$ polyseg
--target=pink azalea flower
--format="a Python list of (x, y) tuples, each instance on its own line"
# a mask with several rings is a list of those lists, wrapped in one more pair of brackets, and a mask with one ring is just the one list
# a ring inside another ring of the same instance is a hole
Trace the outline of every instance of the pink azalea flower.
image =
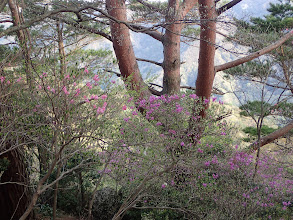
[(124, 110), (128, 109), (127, 108), (127, 106), (125, 105), (121, 108)]
[(192, 94), (188, 96), (191, 98), (196, 99), (197, 97), (197, 95), (196, 94)]
[(85, 84), (87, 85), (86, 86), (90, 89), (92, 89), (92, 86), (90, 82), (89, 82)]
[(103, 95), (102, 94), (101, 99), (105, 100), (107, 97), (107, 95)]
[(80, 93), (81, 89), (79, 88), (77, 88), (76, 91), (75, 97), (77, 97)]
[(128, 99), (128, 102), (131, 102), (133, 99), (133, 97), (132, 97)]
[(98, 107), (97, 112), (99, 114), (103, 114), (105, 110), (105, 109)]
[(68, 92), (66, 87), (67, 86), (63, 87), (63, 91), (65, 95), (69, 95), (69, 92)]
[(19, 77), (16, 81), (16, 82), (20, 82), (22, 78), (23, 77)]
[(85, 67), (84, 71), (87, 75), (89, 73), (88, 69), (86, 68), (88, 67)]
[(98, 75), (95, 75), (93, 78), (94, 81), (97, 82), (99, 81), (99, 79)]
[(210, 161), (206, 161), (205, 164), (205, 166), (210, 166)]

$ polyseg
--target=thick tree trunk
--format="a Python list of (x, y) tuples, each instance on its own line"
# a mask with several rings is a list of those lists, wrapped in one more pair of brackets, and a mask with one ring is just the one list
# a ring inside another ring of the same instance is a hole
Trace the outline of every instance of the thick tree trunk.
[[(8, 159), (9, 163), (7, 170), (5, 170), (1, 177), (1, 183), (8, 183), (6, 184), (0, 185), (0, 218), (10, 220), (8, 219), (18, 220), (22, 215), (25, 211), (27, 207), (30, 200), (30, 194), (28, 184), (29, 186), (29, 180), (24, 161), (23, 153), (18, 147), (4, 154), (0, 155), (0, 160), (4, 158)], [(9, 149), (13, 147), (9, 142), (4, 149)], [(26, 219), (30, 219), (30, 215), (29, 217)]]
[(202, 98), (209, 99), (211, 95), (214, 78), (215, 73), (214, 62), (215, 52), (216, 30), (216, 23), (217, 13), (216, 13), (214, 0), (199, 0), (200, 24), (201, 22), (200, 41), (199, 59), (198, 70), (198, 74), (196, 82), (196, 94)]
[[(129, 30), (125, 24), (114, 22), (116, 21), (111, 21), (110, 26), (112, 38), (113, 45), (116, 56), (121, 74), (126, 85), (129, 89), (138, 92), (139, 97), (149, 97), (150, 93), (147, 86), (143, 81), (142, 77), (140, 73), (134, 52), (130, 37), (130, 33)], [(106, 0), (106, 5), (109, 15), (120, 21), (127, 21), (126, 9), (125, 0)]]
[(180, 40), (182, 25), (181, 21), (179, 20), (180, 16), (179, 6), (180, 2), (179, 0), (170, 0), (168, 6), (168, 11), (166, 17), (166, 21), (169, 25), (166, 26), (166, 31), (163, 38), (164, 55), (163, 70), (164, 68), (163, 87), (163, 94), (172, 94), (179, 93), (180, 89), (180, 81), (181, 83), (180, 74)]
[(180, 92), (180, 85), (181, 81), (180, 70), (181, 61), (180, 60), (180, 54), (181, 32), (184, 25), (183, 21), (187, 13), (193, 8), (197, 1), (187, 0), (183, 2), (178, 0), (170, 0), (168, 3), (168, 9), (167, 14), (165, 19), (167, 24), (166, 27), (166, 31), (163, 37), (163, 41), (162, 41), (164, 49), (164, 58), (163, 67), (164, 71), (163, 84), (163, 89), (162, 94), (174, 94)]

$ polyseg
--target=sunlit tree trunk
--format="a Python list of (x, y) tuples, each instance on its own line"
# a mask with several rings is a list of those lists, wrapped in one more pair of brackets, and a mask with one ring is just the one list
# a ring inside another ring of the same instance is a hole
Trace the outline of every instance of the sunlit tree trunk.
[[(199, 0), (200, 25), (200, 44), (198, 70), (198, 74), (196, 82), (196, 94), (203, 99), (209, 99), (211, 95), (212, 89), (215, 73), (214, 61), (215, 53), (216, 31), (216, 17), (217, 17), (214, 0)], [(202, 117), (205, 117), (205, 112), (204, 109), (201, 113)], [(206, 108), (209, 106), (206, 104)]]
[[(111, 34), (112, 38), (113, 46), (116, 56), (121, 74), (125, 82), (127, 87), (130, 89), (138, 92), (140, 97), (146, 97), (150, 95), (150, 93), (147, 88), (147, 85), (143, 81), (142, 77), (140, 73), (134, 52), (132, 42), (131, 44), (130, 34), (129, 30), (125, 24), (115, 22), (111, 20), (110, 23)], [(120, 21), (127, 21), (125, 0), (106, 0), (106, 5), (109, 15)]]

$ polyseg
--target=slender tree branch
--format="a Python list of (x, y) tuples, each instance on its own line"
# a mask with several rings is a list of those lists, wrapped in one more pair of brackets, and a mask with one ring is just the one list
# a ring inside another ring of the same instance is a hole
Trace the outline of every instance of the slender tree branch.
[(282, 128), (278, 129), (278, 130), (264, 137), (263, 137), (258, 141), (257, 141), (250, 145), (251, 152), (258, 149), (258, 148), (270, 143), (271, 143), (275, 140), (283, 136), (288, 133), (292, 128), (293, 130), (293, 120), (288, 123), (290, 124), (288, 124)]
[(55, 16), (51, 16), (50, 18), (57, 21), (60, 21), (67, 24), (77, 28), (82, 29), (94, 34), (97, 34), (109, 40), (110, 41), (112, 41), (111, 36), (107, 34), (104, 32), (98, 30), (94, 28), (84, 25), (81, 24), (74, 21), (72, 21)]
[(293, 30), (282, 37), (281, 39), (270, 45), (245, 57), (238, 59), (234, 61), (229, 62), (225, 64), (219, 65), (215, 67), (215, 72), (223, 71), (224, 70), (234, 67), (252, 60), (265, 54), (277, 48), (284, 43), (293, 36)]
[(137, 61), (141, 61), (150, 63), (160, 66), (161, 68), (163, 64), (158, 62), (146, 59), (138, 58), (136, 58)]
[(140, 25), (137, 25), (131, 24), (129, 25), (133, 28), (131, 30), (135, 32), (142, 32), (142, 31), (146, 34), (157, 40), (162, 42), (163, 34), (160, 32), (156, 30), (152, 30), (152, 28), (147, 28)]
[(153, 5), (149, 3), (142, 0), (138, 0), (136, 1), (147, 7), (158, 12), (161, 12), (161, 9), (156, 7)]
[[(220, 95), (224, 95), (225, 93), (221, 91), (217, 88), (213, 88), (212, 93), (215, 94)], [(181, 89), (187, 89), (196, 91), (196, 88), (195, 87), (187, 86), (180, 86)], [(163, 86), (153, 83), (148, 83), (152, 86), (156, 86), (162, 88), (163, 88)]]
[(217, 14), (219, 15), (231, 8), (243, 0), (234, 0), (226, 4), (218, 9), (217, 10)]

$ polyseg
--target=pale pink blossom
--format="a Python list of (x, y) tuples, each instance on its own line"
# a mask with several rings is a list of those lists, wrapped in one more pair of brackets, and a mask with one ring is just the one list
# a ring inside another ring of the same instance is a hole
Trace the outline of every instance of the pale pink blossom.
[(90, 89), (92, 89), (92, 86), (90, 82), (89, 82), (85, 84), (87, 85), (86, 86)]
[(105, 94), (101, 96), (101, 99), (105, 100), (107, 98), (107, 94), (106, 96)]
[(63, 88), (63, 91), (65, 95), (69, 95), (69, 91), (68, 93), (67, 89), (65, 85)]
[(16, 82), (20, 82), (22, 78), (23, 77), (19, 77), (16, 81)]

